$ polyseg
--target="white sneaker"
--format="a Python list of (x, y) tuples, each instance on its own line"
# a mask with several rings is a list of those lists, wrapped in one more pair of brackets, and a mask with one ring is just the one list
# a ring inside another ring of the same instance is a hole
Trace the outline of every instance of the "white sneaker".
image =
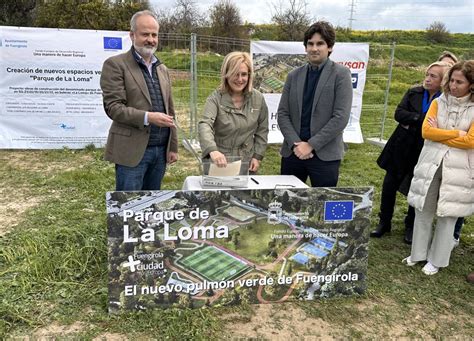
[(454, 243), (453, 247), (455, 247), (459, 246), (460, 240), (455, 238), (454, 239)]
[(423, 273), (427, 275), (433, 275), (439, 272), (439, 267), (434, 266), (432, 263), (428, 262), (422, 269)]
[(402, 261), (402, 263), (406, 264), (408, 266), (413, 266), (419, 262), (415, 261), (411, 261), (411, 256), (409, 256), (405, 258)]

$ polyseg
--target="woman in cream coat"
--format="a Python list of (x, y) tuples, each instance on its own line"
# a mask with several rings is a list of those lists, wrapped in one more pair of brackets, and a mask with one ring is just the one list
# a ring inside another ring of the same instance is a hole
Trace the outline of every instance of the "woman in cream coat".
[[(425, 143), (414, 171), (414, 175), (408, 196), (408, 201), (416, 210), (412, 248), (411, 255), (403, 260), (407, 265), (412, 266), (421, 261), (428, 261), (423, 268), (423, 272), (428, 275), (436, 274), (440, 267), (448, 267), (451, 252), (454, 242), (452, 237), (457, 217), (471, 215), (474, 211), (474, 60), (458, 62), (448, 72), (443, 94), (432, 103), (424, 121), (422, 129), (422, 135), (425, 139)], [(432, 223), (436, 214), (437, 220), (433, 235)]]

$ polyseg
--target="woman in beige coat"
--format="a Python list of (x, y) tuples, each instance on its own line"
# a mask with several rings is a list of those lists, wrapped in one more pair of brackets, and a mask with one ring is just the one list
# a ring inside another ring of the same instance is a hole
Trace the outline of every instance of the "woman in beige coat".
[[(474, 60), (458, 62), (448, 72), (443, 95), (433, 101), (423, 123), (422, 132), (425, 142), (416, 166), (408, 197), (409, 204), (415, 207), (416, 211), (411, 255), (403, 260), (407, 265), (412, 266), (421, 261), (428, 261), (423, 268), (423, 272), (428, 275), (436, 274), (440, 267), (448, 267), (451, 252), (454, 242), (452, 237), (457, 217), (474, 214)], [(438, 219), (433, 233), (432, 224), (435, 214)]]
[(231, 52), (225, 57), (221, 70), (221, 86), (209, 96), (205, 105), (202, 117), (199, 123), (199, 137), (203, 158), (210, 157), (213, 163), (220, 167), (226, 167), (229, 156), (236, 156), (241, 158), (243, 162), (249, 162), (249, 172), (256, 172), (259, 168), (267, 146), (268, 124), (268, 109), (262, 94), (258, 91), (252, 88), (253, 67), (249, 54), (244, 52)]

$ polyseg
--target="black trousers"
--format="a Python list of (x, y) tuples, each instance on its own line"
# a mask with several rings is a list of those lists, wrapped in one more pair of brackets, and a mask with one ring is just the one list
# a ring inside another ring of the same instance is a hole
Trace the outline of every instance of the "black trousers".
[(288, 157), (282, 157), (281, 162), (281, 175), (293, 175), (300, 179), (302, 182), (306, 182), (309, 175), (312, 187), (334, 187), (337, 185), (341, 160), (329, 161), (324, 161), (320, 159), (315, 154), (312, 158), (305, 160), (300, 160), (294, 153)]
[[(396, 195), (399, 187), (403, 180), (403, 176), (402, 179), (392, 175), (391, 173), (387, 172), (384, 178), (382, 188), (380, 210), (379, 216), (380, 218), (380, 223), (387, 228), (391, 228), (391, 221), (393, 216), (396, 199)], [(415, 215), (415, 211), (412, 206), (408, 206), (408, 210), (407, 214), (405, 218), (405, 228), (413, 227), (414, 223)]]

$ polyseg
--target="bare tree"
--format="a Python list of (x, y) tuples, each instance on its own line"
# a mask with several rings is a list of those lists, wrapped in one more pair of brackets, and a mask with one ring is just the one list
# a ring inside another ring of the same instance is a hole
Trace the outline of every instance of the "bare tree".
[(194, 32), (205, 23), (205, 16), (198, 10), (197, 3), (193, 0), (176, 0), (175, 5), (175, 10), (173, 15), (173, 19), (175, 24), (175, 29), (177, 33), (192, 33)]
[(230, 0), (220, 0), (210, 9), (210, 19), (211, 31), (212, 35), (216, 36), (238, 38), (242, 38), (243, 34), (242, 25), (242, 19), (238, 8), (235, 3)]
[(311, 19), (307, 9), (307, 4), (305, 0), (287, 0), (285, 3), (283, 0), (279, 0), (278, 4), (273, 4), (272, 22), (279, 28), (279, 40), (299, 41), (303, 40), (304, 32), (311, 23)]
[(173, 9), (165, 8), (155, 8), (154, 11), (160, 25), (160, 33), (178, 33), (185, 34), (194, 33), (201, 27), (206, 25), (205, 15), (199, 11), (197, 4), (194, 0), (176, 0)]
[(157, 18), (159, 25), (159, 29), (160, 33), (164, 33), (175, 32), (176, 25), (173, 18), (173, 11), (168, 8), (158, 8), (160, 9), (154, 8), (154, 12)]
[(428, 40), (437, 43), (446, 43), (450, 41), (451, 37), (449, 31), (444, 23), (439, 21), (435, 21), (429, 25), (426, 30), (426, 35)]

